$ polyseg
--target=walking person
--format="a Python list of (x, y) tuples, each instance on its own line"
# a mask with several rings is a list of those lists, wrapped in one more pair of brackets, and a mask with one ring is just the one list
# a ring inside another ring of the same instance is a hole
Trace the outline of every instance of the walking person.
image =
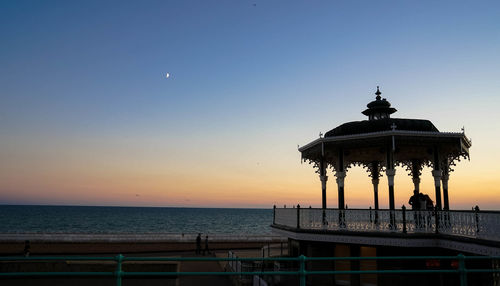
[(208, 255), (209, 254), (210, 254), (208, 243), (208, 234), (205, 238), (205, 249), (203, 250), (203, 254), (204, 256), (206, 251)]
[(198, 255), (201, 254), (201, 234), (200, 232), (196, 238), (196, 252), (194, 252)]

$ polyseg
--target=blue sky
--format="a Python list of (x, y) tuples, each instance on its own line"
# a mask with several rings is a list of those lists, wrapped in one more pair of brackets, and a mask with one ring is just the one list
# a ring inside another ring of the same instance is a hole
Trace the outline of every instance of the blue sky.
[[(487, 122), (498, 122), (500, 80), (500, 4), (496, 1), (3, 1), (0, 5), (0, 131), (2, 135), (0, 174), (0, 202), (21, 202), (39, 189), (61, 191), (38, 198), (43, 202), (73, 203), (92, 202), (85, 194), (70, 190), (72, 184), (92, 184), (92, 192), (120, 188), (109, 183), (145, 170), (173, 180), (154, 183), (156, 179), (148, 177), (144, 186), (134, 180), (134, 190), (165, 189), (166, 198), (175, 197), (165, 185), (182, 185), (184, 181), (175, 179), (212, 170), (221, 177), (202, 181), (212, 189), (241, 189), (241, 183), (227, 179), (236, 171), (246, 174), (255, 172), (256, 162), (267, 162), (265, 173), (277, 179), (263, 183), (270, 190), (292, 188), (288, 184), (318, 188), (314, 172), (292, 162), (298, 162), (297, 144), (304, 144), (343, 122), (365, 119), (360, 113), (373, 97), (376, 86), (380, 85), (384, 96), (399, 110), (395, 117), (428, 118), (442, 131), (458, 131), (463, 126), (481, 150), (492, 150), (500, 128)], [(478, 151), (476, 164), (463, 168), (479, 175), (486, 165), (490, 175), (499, 170), (491, 164), (491, 155)], [(285, 172), (298, 172), (303, 180), (280, 184), (277, 180)], [(70, 168), (72, 180), (64, 187), (57, 183), (59, 173)], [(240, 191), (251, 197), (252, 186), (261, 176), (241, 178), (249, 188)], [(284, 195), (262, 200), (262, 204), (290, 199)], [(108, 174), (128, 165), (119, 178)], [(89, 177), (88, 170), (102, 170)], [(225, 180), (233, 182), (223, 186), (218, 183)], [(155, 204), (153, 199), (138, 204)], [(310, 196), (320, 200), (319, 193)], [(49, 176), (41, 168), (53, 172)], [(23, 195), (11, 196), (21, 190)]]

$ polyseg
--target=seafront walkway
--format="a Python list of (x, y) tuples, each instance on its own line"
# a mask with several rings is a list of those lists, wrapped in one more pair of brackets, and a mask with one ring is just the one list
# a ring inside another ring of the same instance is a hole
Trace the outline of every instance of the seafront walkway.
[[(229, 276), (213, 276), (179, 276), (179, 286), (211, 285), (232, 286)], [(182, 261), (180, 264), (180, 272), (224, 272), (222, 264), (224, 264), (217, 261)], [(218, 253), (213, 253), (206, 256), (197, 256), (193, 254), (189, 253), (181, 254), (181, 257), (227, 257), (227, 252), (216, 252)]]
[[(205, 276), (183, 276), (181, 275), (176, 278), (158, 277), (123, 277), (122, 285), (128, 286), (151, 285), (174, 285), (179, 286), (212, 285), (231, 286), (232, 282), (229, 276), (204, 275)], [(86, 285), (101, 286), (116, 285), (116, 277), (19, 277), (17, 278), (4, 278), (0, 279), (0, 285), (4, 286), (15, 285), (23, 286), (28, 285), (54, 286), (63, 285), (81, 286)], [(140, 269), (132, 271), (168, 271), (191, 272), (225, 272), (224, 266), (228, 262), (210, 261), (147, 262), (136, 261), (134, 266)], [(0, 268), (4, 271), (11, 272), (26, 271), (31, 272), (60, 271), (60, 264), (48, 264), (45, 262), (40, 263), (12, 262), (8, 265), (4, 262), (0, 262)], [(125, 257), (146, 257), (191, 258), (220, 257), (227, 257), (227, 251), (221, 250), (205, 255), (195, 255), (193, 251), (185, 252), (165, 252), (124, 254)], [(61, 262), (66, 265), (71, 265), (88, 269), (92, 269), (92, 271), (114, 271), (116, 267), (116, 262), (112, 261), (73, 261), (61, 259)], [(94, 257), (113, 257), (117, 254), (105, 254), (93, 255), (89, 254), (84, 256), (89, 258)], [(259, 253), (260, 249), (255, 249), (253, 253)], [(125, 271), (127, 267), (125, 262), (123, 265)], [(30, 257), (36, 258), (37, 254)], [(130, 268), (132, 263), (127, 266)]]
[[(273, 236), (258, 236), (236, 237), (217, 235), (212, 235), (209, 244), (213, 252), (208, 255), (195, 255), (195, 235), (190, 234), (182, 235), (110, 235), (48, 234), (0, 234), (0, 256), (13, 259), (0, 259), (0, 272), (6, 273), (13, 272), (101, 272), (105, 276), (97, 277), (93, 275), (70, 277), (54, 277), (43, 274), (36, 277), (28, 276), (12, 278), (0, 278), (0, 285), (91, 285), (95, 286), (106, 285), (116, 285), (116, 276), (112, 274), (117, 271), (117, 255), (121, 253), (125, 258), (122, 263), (122, 271), (126, 272), (223, 272), (227, 271), (227, 261), (208, 260), (202, 261), (191, 261), (197, 258), (227, 258), (230, 250), (256, 257), (279, 251), (275, 249), (261, 251), (264, 248), (275, 245), (283, 245), (284, 238)], [(124, 275), (122, 285), (128, 286), (141, 285), (164, 285), (232, 285), (232, 276), (228, 275), (177, 275), (168, 277), (144, 276), (128, 276)], [(30, 240), (29, 246), (30, 258), (16, 260), (15, 257), (22, 258), (26, 240)], [(163, 258), (158, 260), (147, 258)]]

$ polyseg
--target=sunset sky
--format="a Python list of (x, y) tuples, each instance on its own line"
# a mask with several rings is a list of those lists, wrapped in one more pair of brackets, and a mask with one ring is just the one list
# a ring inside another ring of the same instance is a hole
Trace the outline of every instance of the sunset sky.
[[(375, 96), (376, 85), (398, 111), (393, 117), (430, 119), (440, 131), (459, 132), (464, 125), (467, 137), (472, 138), (471, 159), (460, 162), (449, 179), (451, 209), (469, 209), (477, 204), (483, 209), (500, 209), (500, 1), (492, 1), (101, 1), (19, 1), (0, 1), (0, 204), (244, 207), (270, 208), (274, 204), (320, 207), (321, 203), (321, 184), (312, 166), (301, 163), (297, 145), (303, 145), (344, 122), (366, 119), (361, 113)], [(350, 208), (373, 206), (371, 181), (365, 170), (358, 167), (347, 172), (345, 200)], [(398, 167), (395, 190), (396, 207), (407, 204), (413, 187), (407, 172)], [(337, 207), (336, 183), (330, 170), (327, 194), (329, 207)], [(420, 191), (434, 196), (431, 170), (425, 168)], [(380, 185), (380, 207), (388, 207), (387, 180), (384, 175)]]

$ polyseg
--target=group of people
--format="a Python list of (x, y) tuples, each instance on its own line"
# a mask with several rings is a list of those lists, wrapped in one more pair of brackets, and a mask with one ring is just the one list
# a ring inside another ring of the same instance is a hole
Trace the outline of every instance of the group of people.
[(418, 211), (414, 213), (414, 218), (415, 224), (417, 228), (423, 228), (426, 223), (429, 228), (431, 224), (431, 218), (433, 214), (426, 212), (417, 212), (420, 211), (430, 211), (434, 210), (434, 204), (431, 198), (426, 194), (421, 193), (417, 190), (414, 190), (414, 194), (409, 198), (409, 203), (412, 207), (412, 211)]
[(414, 192), (413, 196), (411, 196), (409, 200), (409, 204), (412, 206), (412, 210), (432, 210), (434, 209), (434, 205), (432, 199), (426, 194), (421, 193), (417, 190), (414, 190)]
[(205, 247), (202, 252), (202, 241), (201, 234), (200, 232), (196, 238), (196, 249), (195, 253), (198, 255), (200, 254), (205, 255), (205, 251), (208, 254), (210, 254), (208, 243), (208, 234), (205, 238)]

